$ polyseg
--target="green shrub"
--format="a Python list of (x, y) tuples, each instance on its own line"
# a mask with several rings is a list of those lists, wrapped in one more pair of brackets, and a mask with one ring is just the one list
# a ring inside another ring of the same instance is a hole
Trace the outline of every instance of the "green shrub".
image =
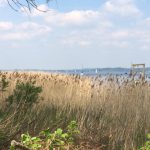
[(150, 150), (150, 134), (148, 134), (147, 139), (148, 139), (145, 143), (143, 147), (138, 150)]
[[(72, 146), (74, 142), (74, 139), (75, 135), (79, 134), (79, 130), (77, 129), (77, 125), (75, 121), (73, 121), (67, 126), (67, 130), (65, 133), (61, 128), (57, 128), (54, 132), (52, 132), (48, 129), (41, 132), (40, 133), (43, 137), (44, 138), (36, 137), (31, 137), (28, 133), (26, 134), (22, 134), (21, 137), (21, 144), (24, 146), (33, 150), (46, 149), (52, 150), (56, 148), (60, 148), (58, 149), (63, 150), (68, 149), (70, 145), (71, 146)], [(10, 148), (11, 150), (15, 150), (15, 148), (12, 144)], [(67, 148), (66, 147), (67, 145)]]
[(22, 134), (21, 137), (21, 143), (26, 146), (34, 150), (37, 150), (41, 148), (41, 144), (40, 143), (42, 140), (38, 137), (31, 137), (28, 133), (26, 134)]
[[(4, 145), (12, 139), (18, 136), (23, 129), (25, 131), (35, 119), (37, 115), (33, 115), (33, 108), (32, 110), (33, 105), (39, 101), (40, 99), (40, 94), (42, 90), (42, 88), (38, 86), (35, 85), (35, 82), (28, 82), (24, 83), (22, 82), (18, 82), (16, 85), (16, 87), (11, 95), (6, 99), (7, 105), (6, 109), (3, 111), (4, 110), (0, 110), (0, 149), (2, 149)], [(5, 78), (3, 78), (1, 86), (1, 91), (5, 91), (6, 88), (8, 84), (8, 82), (5, 82)]]
[(59, 127), (56, 131), (55, 130), (52, 134), (49, 129), (42, 131), (41, 134), (43, 134), (45, 136), (46, 142), (50, 149), (51, 150), (54, 148), (58, 147), (62, 149), (64, 149), (62, 148), (66, 145), (72, 145), (74, 141), (74, 136), (78, 134), (79, 134), (79, 130), (78, 130), (76, 121), (71, 121), (67, 127), (67, 131), (66, 132), (62, 132), (64, 131), (60, 128)]
[(6, 77), (7, 76), (3, 75), (0, 81), (0, 90), (1, 92), (5, 92), (7, 87), (8, 87), (9, 83), (6, 79)]
[(7, 99), (7, 103), (8, 101), (9, 105), (14, 104), (18, 105), (19, 104), (24, 104), (30, 106), (31, 108), (33, 104), (38, 102), (39, 98), (39, 94), (42, 92), (42, 88), (34, 85), (36, 83), (34, 82), (29, 82), (25, 83), (19, 82), (16, 85), (16, 87), (12, 95), (10, 95)]

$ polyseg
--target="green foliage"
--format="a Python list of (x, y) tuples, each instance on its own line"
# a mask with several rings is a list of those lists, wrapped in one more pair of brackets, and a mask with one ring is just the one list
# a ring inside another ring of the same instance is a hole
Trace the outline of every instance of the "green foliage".
[(48, 142), (49, 144), (49, 146), (50, 150), (56, 147), (58, 147), (62, 149), (63, 149), (63, 146), (73, 144), (74, 140), (74, 136), (77, 134), (79, 134), (79, 130), (77, 129), (77, 125), (76, 121), (71, 121), (69, 125), (67, 127), (67, 132), (62, 132), (64, 131), (60, 128), (59, 127), (56, 131), (55, 130), (52, 134), (49, 129), (42, 131), (41, 134), (43, 134), (45, 136), (47, 144)]
[(1, 92), (5, 92), (7, 87), (8, 87), (9, 83), (10, 82), (6, 81), (6, 77), (7, 76), (3, 75), (0, 82), (0, 90)]
[(76, 121), (71, 121), (69, 125), (67, 127), (67, 132), (69, 136), (68, 137), (68, 141), (72, 142), (74, 139), (74, 135), (79, 134), (80, 133), (78, 129), (78, 127)]
[(12, 146), (10, 146), (10, 150), (15, 150), (15, 148), (12, 144)]
[[(32, 113), (34, 112), (32, 108), (33, 105), (38, 102), (40, 98), (40, 94), (42, 90), (42, 88), (35, 85), (35, 82), (28, 82), (24, 83), (22, 82), (18, 82), (12, 94), (6, 99), (7, 105), (1, 108), (0, 111), (0, 127), (1, 125), (0, 132), (0, 149), (2, 149), (3, 145), (4, 142), (5, 144), (5, 141), (9, 141), (14, 135), (18, 135), (19, 132), (23, 129), (25, 129), (29, 127), (30, 123), (34, 120)], [(7, 85), (8, 87), (8, 82), (7, 82), (5, 77), (6, 76), (2, 77), (2, 81), (0, 78), (0, 89), (1, 93), (6, 91)], [(40, 145), (37, 145), (37, 138), (29, 138), (33, 144), (32, 145), (33, 148), (36, 148)], [(15, 149), (12, 147), (11, 147), (11, 150)]]
[(42, 88), (40, 87), (38, 87), (34, 85), (36, 83), (34, 82), (21, 83), (19, 81), (16, 85), (16, 87), (12, 95), (10, 95), (7, 99), (7, 100), (9, 104), (9, 105), (14, 104), (18, 105), (19, 104), (25, 104), (31, 107), (32, 107), (33, 104), (36, 103), (39, 98), (39, 94), (42, 92)]
[[(50, 129), (44, 130), (39, 134), (43, 136), (43, 138), (35, 137), (31, 137), (28, 133), (26, 134), (22, 134), (21, 137), (21, 144), (22, 144), (28, 148), (31, 148), (32, 150), (36, 150), (48, 148), (50, 150), (54, 150), (52, 149), (59, 148), (61, 150), (65, 150), (65, 146), (69, 147), (67, 146), (73, 145), (74, 140), (74, 136), (77, 134), (79, 134), (79, 130), (77, 128), (77, 123), (74, 121), (72, 121), (67, 127), (67, 131), (65, 132), (60, 128), (56, 129), (54, 132), (50, 132)], [(10, 148), (11, 150), (15, 150), (14, 147)]]
[[(47, 133), (46, 139), (46, 143), (48, 143), (45, 145), (49, 145), (49, 149), (53, 149), (54, 147), (58, 147), (63, 148), (61, 147), (65, 145), (65, 139), (67, 135), (68, 137), (68, 134), (64, 133), (63, 134), (63, 130), (59, 128), (53, 133), (49, 133), (51, 132), (48, 130), (41, 132), (42, 133), (46, 135)], [(46, 131), (46, 134), (45, 133)]]
[(138, 150), (150, 150), (150, 134), (148, 134), (147, 139), (148, 139), (145, 143), (143, 147)]
[(38, 137), (31, 137), (28, 133), (26, 134), (22, 134), (21, 137), (21, 142), (23, 145), (28, 147), (29, 148), (34, 149), (32, 150), (37, 150), (41, 148), (41, 143), (40, 145), (41, 139)]
[[(3, 74), (0, 80), (0, 89), (1, 99), (3, 102), (3, 93), (6, 92), (7, 86), (8, 88), (9, 83), (6, 79), (6, 76), (4, 75)], [(0, 123), (1, 121), (2, 120), (4, 115), (4, 111), (6, 111), (4, 108), (0, 107)]]
[(60, 128), (59, 128), (55, 131), (53, 132), (55, 133), (51, 133), (48, 128), (48, 130), (41, 131), (43, 132), (40, 133), (44, 135), (46, 139), (46, 143), (48, 143), (45, 145), (49, 145), (49, 148), (52, 149), (55, 147), (59, 147), (62, 148), (65, 144), (67, 141), (67, 139), (69, 135), (67, 133), (63, 133), (63, 130)]

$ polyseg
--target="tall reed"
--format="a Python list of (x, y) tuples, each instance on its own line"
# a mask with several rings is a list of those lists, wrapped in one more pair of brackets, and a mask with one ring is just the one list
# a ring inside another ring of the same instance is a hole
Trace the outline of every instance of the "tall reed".
[(85, 147), (92, 148), (96, 148), (109, 150), (126, 150), (133, 149), (135, 150), (144, 143), (146, 134), (150, 132), (150, 87), (148, 82), (144, 81), (135, 81), (130, 78), (119, 76), (97, 77), (96, 78), (90, 77), (85, 77), (77, 75), (54, 74), (38, 72), (1, 72), (0, 76), (5, 75), (10, 84), (7, 91), (3, 95), (3, 99), (1, 99), (1, 105), (5, 105), (4, 101), (7, 96), (11, 94), (18, 80), (23, 82), (30, 81), (36, 81), (36, 85), (42, 86), (43, 91), (40, 96), (44, 98), (34, 107), (32, 114), (36, 121), (30, 126), (28, 128), (33, 135), (38, 133), (41, 129), (45, 129), (49, 127), (53, 130), (60, 126), (65, 128), (66, 124), (72, 120), (77, 120), (79, 128), (81, 132), (77, 143)]

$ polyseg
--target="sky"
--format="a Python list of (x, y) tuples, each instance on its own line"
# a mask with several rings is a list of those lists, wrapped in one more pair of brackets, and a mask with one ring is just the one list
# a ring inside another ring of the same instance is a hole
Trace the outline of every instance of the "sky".
[(150, 66), (150, 0), (73, 0), (54, 0), (46, 4), (44, 0), (38, 0), (37, 2), (39, 11), (32, 7), (30, 12), (24, 8), (17, 8), (17, 12), (10, 8), (6, 1), (7, 0), (1, 0), (0, 5), (0, 69), (46, 69), (50, 70), (57, 69), (95, 68), (116, 67), (130, 67), (132, 63), (145, 63), (147, 67)]

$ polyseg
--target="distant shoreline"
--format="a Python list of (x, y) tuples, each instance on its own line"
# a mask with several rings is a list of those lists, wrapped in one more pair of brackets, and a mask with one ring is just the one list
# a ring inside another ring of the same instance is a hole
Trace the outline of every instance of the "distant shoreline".
[[(130, 68), (121, 68), (117, 67), (119, 68), (91, 68), (87, 69), (89, 68), (78, 69), (58, 70), (50, 70), (42, 69), (44, 70), (40, 69), (18, 69), (6, 70), (8, 69), (4, 70), (0, 70), (1, 71), (16, 72), (40, 72), (55, 73), (69, 74), (90, 75), (104, 75), (108, 74), (117, 75), (128, 75), (130, 72)], [(146, 75), (150, 75), (150, 67), (146, 67), (148, 68), (145, 68)]]

